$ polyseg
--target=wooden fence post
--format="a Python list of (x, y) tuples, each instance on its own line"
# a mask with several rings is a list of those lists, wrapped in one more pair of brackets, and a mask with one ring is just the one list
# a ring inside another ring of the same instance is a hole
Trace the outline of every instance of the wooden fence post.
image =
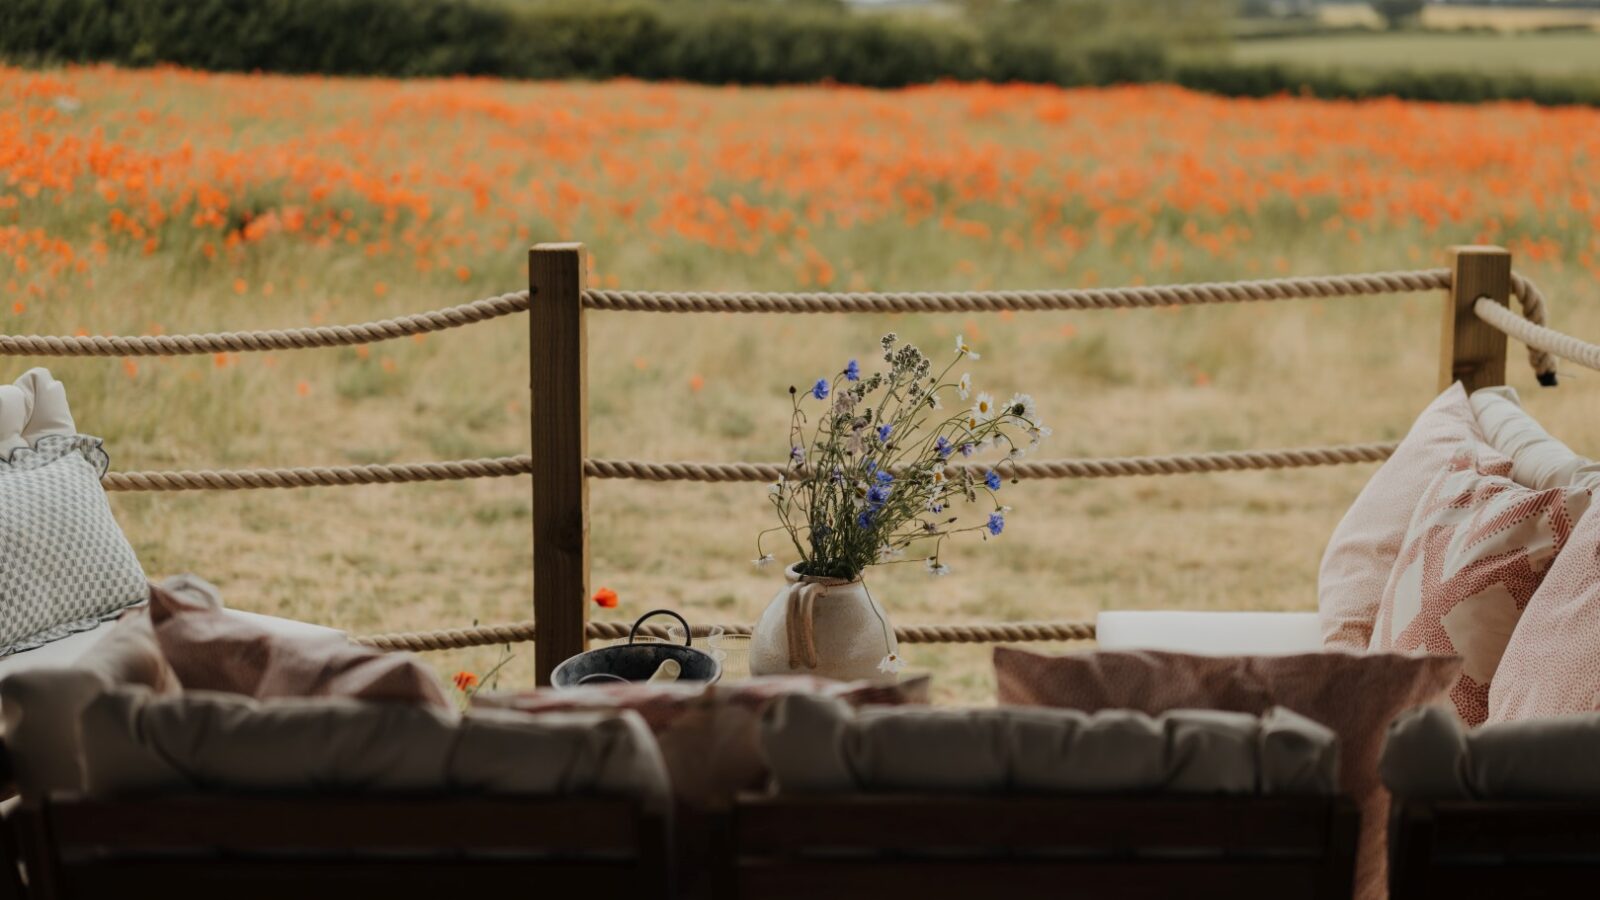
[(1504, 248), (1492, 246), (1459, 246), (1451, 248), (1451, 288), (1444, 307), (1440, 367), (1440, 390), (1460, 380), (1469, 394), (1480, 388), (1506, 384), (1507, 336), (1479, 319), (1472, 310), (1478, 298), (1486, 297), (1502, 305), (1509, 305), (1511, 285), (1511, 254)]
[(550, 243), (533, 246), (529, 258), (530, 295), (529, 338), (531, 384), (532, 458), (533, 601), (536, 627), (535, 668), (538, 685), (547, 685), (555, 665), (586, 648), (589, 570), (587, 486), (583, 465), (587, 454), (587, 399), (586, 330), (582, 300), (587, 274), (587, 256), (582, 243)]

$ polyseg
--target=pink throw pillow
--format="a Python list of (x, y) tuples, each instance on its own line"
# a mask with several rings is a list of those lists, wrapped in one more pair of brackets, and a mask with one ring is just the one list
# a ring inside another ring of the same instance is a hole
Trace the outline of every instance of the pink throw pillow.
[(425, 705), (454, 713), (455, 707), (433, 671), (410, 654), (384, 652), (354, 644), (340, 634), (290, 635), (276, 632), (222, 607), (211, 586), (196, 580), (180, 585), (151, 586), (150, 613), (159, 647), (184, 689), (227, 692), (263, 699), (274, 697), (338, 697)]
[(1413, 510), (1430, 482), (1463, 442), (1483, 438), (1468, 397), (1459, 381), (1439, 395), (1421, 414), (1389, 460), (1380, 467), (1338, 524), (1325, 550), (1318, 576), (1319, 613), (1322, 623), (1324, 645), (1330, 649), (1367, 650), (1388, 577), (1401, 550)]
[(1578, 522), (1565, 548), (1556, 558), (1526, 606), (1506, 647), (1489, 692), (1488, 723), (1498, 723), (1600, 711), (1600, 505), (1592, 505)]
[(1308, 717), (1335, 731), (1340, 741), (1340, 786), (1360, 804), (1362, 821), (1357, 861), (1356, 896), (1362, 900), (1378, 900), (1386, 895), (1386, 828), (1390, 797), (1378, 778), (1377, 766), (1387, 726), (1401, 711), (1443, 701), (1461, 666), (1455, 658), (1333, 652), (1285, 656), (1221, 657), (1150, 651), (1103, 651), (1054, 656), (999, 646), (994, 653), (1000, 703), (1075, 709), (1090, 712), (1106, 709), (1131, 709), (1154, 715), (1174, 709), (1216, 709), (1260, 715), (1276, 704)]
[(811, 676), (778, 676), (722, 685), (666, 684), (592, 685), (569, 689), (475, 695), (473, 705), (534, 713), (558, 711), (631, 709), (640, 713), (657, 737), (676, 796), (694, 809), (724, 809), (738, 792), (763, 788), (769, 772), (759, 747), (759, 718), (770, 701), (785, 694), (804, 693), (840, 698), (852, 705), (925, 705), (928, 701), (928, 677), (910, 678), (898, 683), (838, 682)]
[(1429, 485), (1415, 511), (1383, 596), (1371, 645), (1372, 650), (1462, 656), (1462, 673), (1450, 694), (1461, 720), (1472, 727), (1487, 719), (1492, 680), (1518, 621), (1591, 501), (1591, 490), (1582, 486), (1532, 490), (1510, 480), (1512, 460), (1481, 444), (1461, 447)]

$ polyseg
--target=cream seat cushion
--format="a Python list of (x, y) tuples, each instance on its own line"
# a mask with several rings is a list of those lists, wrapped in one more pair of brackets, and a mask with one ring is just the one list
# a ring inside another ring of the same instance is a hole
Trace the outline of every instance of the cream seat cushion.
[(1440, 800), (1457, 799), (1536, 799), (1568, 800), (1600, 798), (1600, 712), (1494, 724), (1468, 730), (1447, 707), (1423, 707), (1399, 718), (1390, 726), (1379, 769), (1384, 783), (1397, 797)]
[(1338, 744), (1332, 730), (1287, 710), (1275, 707), (1261, 716), (1208, 710), (1176, 710), (1154, 717), (1126, 709), (1093, 713), (1047, 708), (945, 709), (910, 707), (852, 707), (837, 698), (796, 694), (779, 698), (764, 712), (760, 745), (780, 790), (795, 793), (835, 793), (889, 791), (1116, 793), (1160, 791), (1194, 793), (1332, 795), (1338, 786)]
[(87, 790), (92, 795), (219, 790), (374, 792), (460, 791), (518, 795), (597, 795), (634, 797), (664, 811), (671, 795), (662, 758), (644, 721), (632, 711), (527, 714), (484, 710), (460, 717), (423, 706), (328, 697), (258, 699), (203, 691), (161, 697), (142, 687), (120, 685), (98, 694), (82, 713), (82, 747)]

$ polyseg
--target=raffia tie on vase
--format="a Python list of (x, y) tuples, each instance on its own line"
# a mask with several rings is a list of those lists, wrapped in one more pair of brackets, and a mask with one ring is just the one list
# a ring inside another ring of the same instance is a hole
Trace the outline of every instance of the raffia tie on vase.
[(797, 582), (788, 586), (786, 625), (789, 667), (815, 669), (820, 662), (816, 646), (814, 627), (815, 596), (827, 588), (824, 584), (813, 582)]

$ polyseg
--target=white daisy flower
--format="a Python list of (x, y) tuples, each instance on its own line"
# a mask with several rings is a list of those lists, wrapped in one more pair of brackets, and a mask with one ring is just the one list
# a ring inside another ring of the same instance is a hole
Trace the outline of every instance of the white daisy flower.
[(894, 653), (890, 653), (881, 660), (877, 667), (879, 672), (887, 674), (898, 674), (904, 667), (903, 661)]
[(1049, 436), (1054, 433), (1051, 428), (1041, 425), (1037, 425), (1029, 429), (1027, 433), (1030, 439), (1030, 448), (1037, 448), (1044, 438)]
[[(1023, 393), (1017, 393), (1012, 396), (1006, 405), (1006, 413), (1016, 415), (1029, 422), (1038, 422), (1038, 416), (1036, 404), (1031, 395)], [(1021, 412), (1016, 412), (1020, 406)]]
[(774, 556), (771, 554), (766, 554), (752, 561), (755, 566), (759, 568), (766, 567), (774, 561)]
[(958, 392), (963, 401), (970, 399), (972, 387), (972, 377), (970, 372), (962, 375), (957, 385)]
[(965, 355), (975, 361), (982, 357), (977, 353), (972, 351), (963, 333), (957, 333), (955, 340), (955, 348), (958, 355)]
[(950, 566), (938, 562), (933, 558), (925, 560), (925, 567), (928, 573), (934, 577), (942, 577), (950, 574)]
[(769, 494), (774, 495), (781, 495), (783, 492), (785, 487), (785, 483), (781, 478), (779, 481), (774, 483), (769, 486)]
[(986, 392), (980, 392), (972, 408), (972, 414), (971, 418), (976, 419), (978, 423), (989, 422), (995, 414), (995, 402), (993, 396)]

